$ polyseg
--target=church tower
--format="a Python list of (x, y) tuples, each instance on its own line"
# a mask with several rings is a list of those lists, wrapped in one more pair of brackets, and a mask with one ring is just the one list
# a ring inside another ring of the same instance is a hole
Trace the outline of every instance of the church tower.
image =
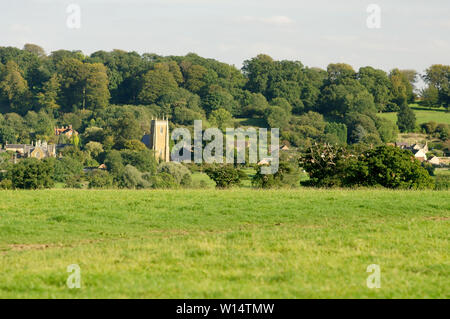
[(159, 159), (164, 162), (170, 162), (169, 137), (169, 125), (168, 120), (163, 118), (162, 120), (154, 119), (151, 120), (150, 130), (150, 134), (143, 137), (143, 143), (150, 149), (154, 151), (155, 157)]

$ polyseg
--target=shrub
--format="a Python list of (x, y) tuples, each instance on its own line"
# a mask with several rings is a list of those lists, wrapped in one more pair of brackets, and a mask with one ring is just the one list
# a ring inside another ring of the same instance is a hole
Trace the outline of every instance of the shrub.
[(435, 177), (435, 185), (434, 189), (437, 190), (449, 190), (450, 188), (450, 176), (446, 175), (440, 175)]
[(318, 187), (337, 187), (342, 186), (343, 180), (346, 173), (346, 169), (348, 165), (348, 161), (352, 156), (347, 149), (341, 146), (326, 144), (315, 144), (307, 149), (305, 153), (299, 158), (299, 166), (303, 168), (309, 175), (310, 179), (306, 185)]
[(133, 189), (137, 189), (148, 188), (151, 184), (143, 178), (142, 175), (143, 175), (138, 169), (131, 165), (127, 165), (124, 170), (123, 177), (122, 175), (123, 181), (123, 186), (127, 188)]
[(184, 187), (188, 187), (192, 185), (192, 178), (191, 174), (185, 174), (182, 179), (180, 183), (180, 185)]
[(106, 154), (106, 157), (104, 162), (106, 166), (108, 171), (112, 176), (116, 184), (120, 185), (125, 167), (123, 161), (122, 157), (120, 152), (116, 150), (112, 150)]
[(385, 112), (397, 112), (401, 109), (400, 108), (397, 104), (392, 102), (388, 102), (385, 109)]
[(81, 176), (77, 175), (72, 175), (67, 178), (65, 182), (65, 188), (78, 189), (84, 188), (81, 182)]
[(102, 189), (111, 188), (113, 185), (113, 177), (106, 171), (101, 170), (97, 170), (88, 175), (89, 188), (98, 188)]
[(153, 174), (155, 174), (157, 170), (157, 162), (152, 151), (147, 149), (140, 151), (124, 150), (120, 152), (122, 159), (123, 165), (131, 165), (135, 167), (142, 172), (147, 172)]
[(430, 176), (435, 176), (435, 167), (431, 164), (427, 162), (423, 162), (422, 164), (422, 168), (423, 167), (426, 169)]
[(50, 188), (55, 184), (52, 178), (53, 172), (53, 168), (49, 163), (44, 161), (40, 161), (34, 158), (28, 158), (14, 165), (11, 172), (11, 177), (12, 185), (14, 189), (35, 189)]
[(79, 176), (83, 174), (83, 164), (77, 160), (70, 157), (64, 157), (60, 159), (47, 158), (46, 161), (53, 165), (54, 169), (53, 180), (60, 182), (65, 182), (70, 178), (74, 176)]
[(169, 162), (165, 163), (161, 163), (158, 167), (157, 171), (159, 172), (157, 173), (166, 173), (172, 176), (178, 185), (189, 186), (191, 183), (191, 174), (188, 168), (187, 168), (181, 164), (176, 162)]
[(419, 161), (414, 158), (411, 152), (394, 147), (388, 146), (379, 146), (381, 147), (364, 152), (359, 156), (358, 160), (351, 163), (348, 168), (348, 173), (345, 179), (345, 183), (350, 186), (356, 185), (369, 186), (382, 186), (387, 188), (414, 189), (419, 189), (432, 188), (434, 183), (427, 170), (423, 167)]
[(11, 180), (9, 179), (4, 179), (0, 181), (0, 190), (6, 190), (13, 189), (13, 185)]
[(435, 133), (437, 137), (442, 140), (447, 140), (450, 136), (450, 126), (447, 124), (438, 124), (435, 130)]
[(421, 124), (421, 128), (423, 132), (430, 135), (435, 133), (435, 131), (437, 127), (437, 123), (433, 121), (432, 121), (425, 123)]
[(151, 187), (157, 189), (166, 189), (177, 188), (179, 184), (177, 182), (173, 176), (168, 173), (163, 172), (156, 175), (150, 177), (149, 180), (151, 184)]
[(216, 184), (216, 188), (227, 188), (240, 185), (240, 176), (238, 170), (234, 166), (230, 165), (223, 165), (219, 166), (212, 166), (206, 169), (205, 172)]
[(301, 159), (299, 163), (310, 175), (309, 185), (323, 187), (333, 187), (340, 186), (344, 187), (365, 186), (373, 187), (380, 186), (388, 188), (414, 189), (433, 188), (433, 180), (426, 169), (413, 156), (411, 152), (388, 146), (381, 146), (371, 150), (363, 151), (359, 154), (351, 154), (348, 150), (327, 145), (323, 146), (314, 145)]
[(280, 162), (278, 171), (274, 174), (270, 174), (266, 175), (261, 173), (262, 166), (259, 166), (257, 172), (252, 179), (252, 186), (259, 188), (268, 188), (289, 187), (293, 187), (298, 186), (300, 181), (300, 177), (298, 169), (294, 168), (290, 163), (286, 162)]

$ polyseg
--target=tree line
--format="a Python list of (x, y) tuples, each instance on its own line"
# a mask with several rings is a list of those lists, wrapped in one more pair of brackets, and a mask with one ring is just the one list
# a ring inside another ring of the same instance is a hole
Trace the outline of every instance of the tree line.
[[(191, 125), (194, 119), (201, 119), (210, 126), (224, 127), (232, 125), (235, 118), (245, 118), (265, 126), (281, 128), (282, 138), (286, 143), (302, 147), (310, 146), (314, 142), (379, 144), (395, 140), (397, 130), (408, 131), (415, 129), (414, 115), (407, 105), (418, 97), (413, 87), (419, 75), (416, 71), (393, 69), (390, 73), (368, 66), (355, 71), (350, 65), (342, 63), (330, 64), (326, 70), (304, 66), (300, 61), (277, 61), (264, 54), (245, 61), (242, 69), (211, 59), (204, 58), (192, 53), (182, 56), (163, 56), (116, 50), (109, 52), (99, 51), (87, 56), (80, 51), (59, 50), (48, 54), (38, 45), (28, 44), (22, 49), (0, 46), (0, 142), (26, 142), (37, 137), (51, 139), (53, 125), (72, 124), (83, 133), (87, 128), (98, 127), (123, 141), (106, 141), (119, 149), (127, 138), (112, 132), (119, 126), (130, 135), (137, 137), (146, 130), (148, 117), (164, 115), (170, 119), (172, 125)], [(450, 66), (432, 65), (423, 76), (428, 85), (420, 95), (424, 105), (448, 107)], [(377, 117), (376, 112), (399, 111), (399, 120), (397, 125)], [(116, 123), (125, 114), (132, 115), (129, 120), (122, 118), (122, 125)], [(139, 132), (133, 132), (132, 123)], [(114, 113), (116, 117), (111, 119), (110, 113)]]

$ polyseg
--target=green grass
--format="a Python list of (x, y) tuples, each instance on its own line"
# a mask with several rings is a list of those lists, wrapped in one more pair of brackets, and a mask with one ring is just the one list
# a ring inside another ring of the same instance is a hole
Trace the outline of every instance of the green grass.
[(192, 176), (192, 187), (195, 188), (215, 188), (215, 182), (209, 178), (207, 174), (198, 172), (199, 173), (193, 173)]
[(450, 169), (448, 168), (437, 168), (435, 171), (435, 175), (438, 176), (450, 176)]
[[(0, 191), (0, 298), (314, 298), (450, 298), (449, 247), (450, 192), (369, 190), (289, 190), (267, 191), (245, 190), (218, 191), (210, 190), (149, 191), (96, 191), (80, 190)], [(81, 266), (82, 289), (68, 289), (65, 284), (68, 274), (66, 270), (71, 263)], [(381, 289), (368, 289), (366, 285), (366, 267), (377, 263), (381, 268)]]
[[(412, 110), (413, 109), (416, 116), (417, 124), (421, 124), (433, 121), (437, 123), (443, 123), (450, 124), (450, 112), (446, 112), (444, 108), (429, 108), (421, 107), (417, 105), (411, 105)], [(377, 114), (381, 117), (389, 120), (393, 122), (397, 122), (397, 112), (392, 112), (390, 113), (385, 113)]]
[(251, 127), (260, 127), (267, 128), (267, 121), (262, 118), (236, 118), (233, 120), (234, 122), (235, 127), (240, 127), (244, 128)]

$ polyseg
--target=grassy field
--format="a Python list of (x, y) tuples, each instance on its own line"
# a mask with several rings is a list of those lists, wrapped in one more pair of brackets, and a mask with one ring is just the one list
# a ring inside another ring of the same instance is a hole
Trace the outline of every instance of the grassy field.
[[(413, 105), (410, 107), (414, 110), (418, 125), (432, 121), (439, 123), (443, 123), (450, 124), (450, 112), (446, 112), (444, 108), (429, 108), (421, 107), (417, 105)], [(379, 114), (380, 117), (385, 118), (393, 122), (397, 122), (397, 115), (396, 111), (391, 113), (383, 113)]]
[(435, 171), (435, 175), (438, 176), (450, 176), (450, 169), (448, 168), (437, 168)]
[[(149, 191), (92, 191), (82, 190), (0, 191), (0, 298), (291, 298), (413, 298), (450, 298), (450, 275), (449, 250), (450, 192), (367, 190), (289, 190), (267, 191), (245, 190), (218, 191), (210, 190)], [(81, 266), (82, 289), (67, 289), (67, 267), (70, 263)], [(381, 266), (381, 289), (368, 289), (366, 269), (371, 263)]]

